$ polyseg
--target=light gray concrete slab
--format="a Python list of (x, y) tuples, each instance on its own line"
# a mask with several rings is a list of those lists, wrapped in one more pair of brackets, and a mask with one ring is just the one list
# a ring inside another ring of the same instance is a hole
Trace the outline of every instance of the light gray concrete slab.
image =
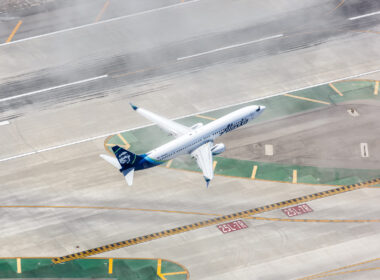
[[(0, 127), (0, 158), (7, 157), (90, 138), (148, 123), (129, 109), (129, 100), (168, 117), (181, 116), (364, 73), (379, 70), (379, 34), (369, 32), (351, 32), (358, 29), (378, 31), (379, 23), (374, 18), (352, 23), (347, 21), (348, 17), (372, 11), (378, 7), (366, 1), (347, 3), (333, 12), (338, 3), (330, 1), (222, 1), (206, 0), (156, 13), (117, 21), (0, 47), (1, 98), (7, 97), (108, 73), (107, 79), (0, 104), (0, 119), (10, 119), (10, 125)], [(257, 181), (216, 176), (209, 189), (205, 189), (202, 176), (198, 173), (158, 168), (136, 173), (133, 187), (127, 187), (121, 175), (97, 156), (104, 151), (103, 138), (93, 140), (0, 163), (0, 206), (78, 206), (131, 208), (123, 209), (21, 207), (17, 208), (0, 208), (0, 257), (59, 256), (206, 219), (208, 217), (193, 214), (153, 212), (146, 209), (228, 214), (324, 190), (330, 187)], [(294, 223), (245, 219), (249, 229), (224, 235), (214, 226), (103, 254), (104, 257), (150, 257), (165, 258), (178, 262), (188, 268), (192, 279), (294, 279), (379, 257), (379, 223)], [(319, 219), (375, 219), (379, 216), (378, 189), (362, 189), (308, 203), (315, 211), (299, 217)], [(277, 34), (285, 34), (281, 41), (271, 41), (179, 64), (175, 60), (181, 56)], [(27, 28), (20, 32), (20, 39), (66, 28), (61, 17), (49, 26), (50, 13), (33, 15), (25, 21)], [(111, 15), (119, 16), (118, 12), (135, 12), (173, 2), (163, 1), (137, 6), (124, 7), (121, 3), (110, 5)], [(340, 276), (349, 278), (379, 276), (377, 271)], [(266, 217), (286, 217), (279, 209), (259, 216)], [(373, 109), (371, 115), (360, 124), (372, 124), (377, 112)], [(229, 144), (238, 143), (236, 138), (243, 130), (230, 138)], [(379, 79), (379, 73), (361, 77)], [(65, 9), (55, 13), (63, 16), (69, 9)], [(93, 15), (89, 13), (83, 20), (88, 22)], [(8, 34), (10, 24), (0, 34)], [(302, 123), (295, 130), (302, 131)]]

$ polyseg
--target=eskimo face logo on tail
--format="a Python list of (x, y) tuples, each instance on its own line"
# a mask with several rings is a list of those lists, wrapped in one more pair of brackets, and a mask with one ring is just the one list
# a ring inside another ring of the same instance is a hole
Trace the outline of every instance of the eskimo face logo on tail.
[(121, 164), (128, 164), (131, 160), (131, 158), (129, 154), (126, 151), (122, 152), (119, 156), (119, 160)]

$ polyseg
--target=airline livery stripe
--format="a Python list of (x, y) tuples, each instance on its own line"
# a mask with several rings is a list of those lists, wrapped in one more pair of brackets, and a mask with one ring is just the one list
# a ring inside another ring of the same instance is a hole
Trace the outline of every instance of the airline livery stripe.
[(138, 244), (146, 242), (167, 236), (173, 235), (205, 227), (240, 218), (245, 218), (255, 214), (257, 214), (285, 207), (292, 205), (338, 194), (362, 188), (380, 183), (380, 177), (366, 182), (340, 187), (333, 189), (288, 200), (260, 207), (239, 212), (191, 224), (143, 236), (103, 246), (73, 254), (52, 259), (52, 263), (61, 263), (76, 259), (83, 258), (93, 255), (113, 250)]

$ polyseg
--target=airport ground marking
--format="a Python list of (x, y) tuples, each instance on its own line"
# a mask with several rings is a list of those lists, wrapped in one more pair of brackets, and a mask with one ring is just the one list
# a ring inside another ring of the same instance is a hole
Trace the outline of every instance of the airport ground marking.
[(251, 179), (254, 180), (255, 179), (258, 167), (259, 166), (255, 165), (254, 164), (251, 176)]
[(162, 276), (167, 276), (176, 275), (187, 274), (187, 272), (185, 271), (180, 271), (176, 272), (171, 272), (165, 273), (161, 273)]
[(375, 31), (371, 30), (350, 30), (351, 32), (360, 33), (367, 33), (376, 34), (380, 35), (380, 32)]
[[(172, 214), (191, 215), (210, 216), (215, 217), (224, 216), (221, 214), (215, 213), (197, 212), (193, 212), (177, 210), (153, 209), (133, 208), (114, 207), (100, 206), (56, 206), (52, 205), (48, 206), (39, 205), (41, 206), (29, 205), (2, 205), (0, 208), (35, 208), (66, 209), (92, 209), (99, 210), (122, 211), (133, 211), (146, 212), (161, 213)], [(380, 223), (380, 219), (305, 219), (283, 218), (279, 218), (259, 217), (249, 216), (244, 219), (263, 220), (269, 221), (292, 222), (307, 222), (316, 223), (314, 222), (323, 223)]]
[(379, 89), (379, 81), (376, 81), (375, 84), (374, 91), (374, 95), (378, 95)]
[(22, 20), (19, 20), (15, 27), (14, 28), (9, 36), (6, 41), (6, 43), (10, 43), (12, 40), (14, 36), (20, 27), (23, 22)]
[(218, 162), (217, 161), (213, 161), (213, 170), (214, 172), (216, 167)]
[(300, 278), (303, 280), (309, 280), (321, 278), (325, 278), (333, 276), (348, 274), (359, 272), (369, 271), (380, 270), (380, 267), (376, 267), (372, 268), (366, 268), (353, 270), (345, 271), (341, 271), (337, 272), (329, 273), (318, 275), (312, 277)]
[(334, 9), (329, 12), (330, 13), (332, 13), (336, 10), (341, 6), (344, 4), (345, 0), (341, 0), (340, 2)]
[(173, 161), (173, 159), (172, 159), (168, 161), (166, 165), (167, 168), (171, 168), (170, 167)]
[(372, 185), (378, 184), (380, 181), (380, 177), (363, 183), (359, 183), (340, 187), (312, 194), (271, 204), (264, 206), (243, 211), (210, 219), (183, 226), (181, 226), (166, 230), (138, 237), (133, 238), (123, 241), (117, 242), (65, 256), (54, 258), (51, 261), (56, 264), (82, 258), (109, 251), (139, 244), (165, 237), (174, 235), (222, 223), (228, 221), (235, 220), (239, 218), (245, 218), (253, 215), (262, 213), (305, 202), (342, 193), (359, 189)]
[[(380, 69), (374, 70), (345, 77), (326, 82), (324, 82), (313, 85), (274, 94), (267, 96), (249, 100), (241, 102), (235, 104), (231, 104), (200, 112), (186, 115), (171, 119), (176, 120), (201, 114), (203, 114), (215, 111), (220, 110), (234, 106), (238, 106), (256, 101), (267, 99), (269, 98), (283, 95), (289, 92), (294, 92), (308, 89), (319, 86), (337, 82), (342, 82), (347, 80), (354, 79), (359, 77), (376, 73), (380, 72)], [(0, 162), (3, 162), (20, 158), (37, 154), (57, 149), (63, 148), (96, 140), (113, 136), (116, 134), (121, 133), (127, 132), (143, 128), (154, 126), (154, 124), (148, 124), (132, 128), (120, 130), (109, 133), (104, 134), (83, 139), (55, 146), (52, 146), (38, 150), (16, 155), (11, 156), (3, 158), (0, 158)]]
[(12, 41), (8, 43), (0, 44), (0, 47), (8, 44), (13, 44), (25, 41), (33, 40), (34, 39), (46, 37), (58, 34), (72, 31), (82, 29), (93, 26), (125, 19), (157, 12), (165, 10), (183, 6), (201, 1), (202, 0), (189, 0), (187, 1), (170, 5), (152, 9), (139, 12), (122, 16), (100, 21), (82, 25), (65, 29), (51, 32), (26, 38), (17, 40), (16, 41)]
[(380, 14), (380, 11), (375, 12), (371, 13), (370, 13), (358, 16), (352, 17), (349, 18), (350, 21), (355, 20), (371, 16)]
[(127, 149), (131, 146), (130, 145), (122, 135), (121, 133), (116, 134), (118, 135), (118, 136), (122, 141), (125, 145), (125, 147), (124, 145), (125, 149)]
[(300, 219), (278, 218), (260, 217), (256, 217), (252, 216), (254, 217), (247, 217), (246, 219), (260, 220), (271, 221), (285, 222), (312, 223), (380, 223), (380, 219)]
[(343, 94), (332, 84), (334, 83), (329, 83), (329, 85), (338, 95), (343, 96)]
[(104, 13), (108, 7), (110, 3), (110, 0), (107, 0), (103, 6), (103, 7), (97, 16), (95, 20), (95, 22), (99, 22), (102, 17)]
[(8, 121), (1, 121), (0, 124), (0, 126), (8, 125), (11, 123)]
[(113, 259), (111, 258), (107, 261), (109, 261), (108, 264), (108, 274), (112, 274), (113, 272)]
[(292, 182), (293, 184), (297, 184), (297, 171), (295, 168), (293, 171)]
[(298, 96), (290, 94), (284, 94), (284, 96), (291, 97), (297, 99), (313, 102), (327, 105), (331, 105), (329, 104), (331, 103), (323, 101), (309, 98)]
[(322, 275), (318, 277), (312, 279), (320, 278), (324, 278), (332, 276), (342, 275), (347, 274), (359, 272), (369, 271), (380, 270), (380, 267), (376, 267), (374, 268), (370, 268), (360, 269), (348, 271), (344, 271), (333, 273)]
[[(89, 257), (88, 260), (104, 260), (104, 261), (108, 260), (109, 264), (108, 268), (110, 265), (113, 267), (113, 261), (114, 259), (119, 260), (134, 260), (132, 261), (141, 260), (152, 260), (160, 261), (161, 264), (163, 260), (164, 261), (173, 264), (177, 265), (182, 270), (180, 271), (168, 272), (164, 272), (160, 271), (161, 279), (164, 280), (168, 280), (164, 277), (166, 276), (177, 275), (181, 275), (186, 274), (186, 279), (189, 279), (189, 272), (183, 265), (173, 261), (167, 259), (147, 258), (109, 258)], [(50, 259), (53, 257), (8, 257), (10, 258), (4, 257), (0, 257), (0, 260), (16, 260), (16, 266), (18, 266), (18, 261), (20, 264), (20, 269), (16, 268), (16, 273), (21, 274), (22, 273), (21, 268), (21, 260), (24, 259)], [(111, 273), (109, 268), (108, 269), (108, 274), (113, 274), (113, 269), (112, 267)], [(39, 263), (38, 263), (36, 268), (38, 268)], [(169, 278), (172, 279), (174, 278)]]
[(21, 258), (17, 258), (16, 261), (17, 259), (16, 263), (17, 261), (17, 272), (18, 274), (22, 273)]
[(108, 77), (108, 75), (102, 75), (100, 76), (94, 77), (69, 83), (63, 84), (56, 86), (51, 87), (30, 92), (14, 96), (4, 98), (0, 99), (0, 102), (3, 102), (12, 100), (37, 94), (38, 94), (50, 91), (67, 87), (80, 84), (91, 82), (98, 80), (103, 79)]
[(328, 274), (342, 270), (350, 268), (357, 266), (366, 264), (371, 263), (376, 261), (380, 261), (380, 258), (375, 258), (373, 259), (372, 259), (365, 261), (349, 265), (348, 265), (334, 269), (320, 273), (311, 275), (309, 276), (297, 279), (298, 280), (303, 280), (316, 279), (317, 276), (319, 276), (323, 275)]
[(177, 58), (177, 61), (185, 60), (188, 59), (205, 55), (222, 51), (234, 48), (241, 47), (269, 40), (274, 39), (275, 39), (285, 36), (282, 34), (277, 34), (271, 36), (265, 37), (258, 39), (242, 43), (236, 44), (231, 45), (202, 52), (187, 56)]
[(215, 118), (213, 118), (211, 117), (198, 114), (199, 115), (195, 115), (196, 117), (205, 119), (213, 121), (217, 119)]

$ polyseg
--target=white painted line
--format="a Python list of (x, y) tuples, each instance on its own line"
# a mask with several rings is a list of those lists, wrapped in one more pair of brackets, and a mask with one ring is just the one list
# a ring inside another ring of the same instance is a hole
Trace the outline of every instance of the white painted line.
[(11, 124), (10, 123), (9, 121), (1, 121), (0, 124), (0, 126), (7, 125)]
[[(282, 95), (289, 92), (294, 92), (307, 89), (318, 86), (336, 82), (344, 80), (351, 79), (375, 73), (380, 72), (380, 69), (362, 73), (349, 76), (325, 82), (296, 89), (277, 93), (272, 95), (262, 97), (245, 101), (239, 103), (231, 104), (208, 110), (182, 116), (173, 119), (171, 120), (176, 120), (200, 114), (205, 114), (212, 111), (217, 110), (224, 109), (233, 106), (237, 106), (249, 103), (254, 102), (268, 98)], [(2, 162), (27, 156), (36, 154), (48, 151), (66, 147), (87, 142), (107, 137), (113, 135), (134, 130), (149, 127), (155, 124), (148, 124), (141, 126), (123, 130), (121, 130), (105, 134), (84, 139), (56, 146), (54, 146), (39, 150), (0, 159), (0, 162)]]
[(49, 91), (66, 87), (80, 84), (93, 81), (104, 78), (108, 77), (108, 75), (104, 75), (100, 76), (87, 79), (69, 83), (52, 87), (39, 90), (23, 94), (0, 99), (0, 102), (3, 102), (12, 100), (20, 98), (37, 94)]
[(233, 48), (240, 47), (256, 43), (272, 39), (283, 37), (283, 34), (278, 34), (276, 35), (275, 35), (259, 39), (243, 43), (237, 44), (232, 45), (224, 47), (211, 50), (199, 53), (192, 55), (177, 58), (177, 61), (183, 60), (200, 56), (225, 50)]
[(361, 155), (363, 157), (369, 157), (369, 155), (368, 144), (366, 143), (360, 143)]
[(89, 27), (97, 25), (106, 23), (120, 20), (134, 17), (147, 14), (156, 12), (181, 6), (200, 1), (201, 0), (190, 0), (188, 1), (182, 2), (175, 4), (162, 7), (148, 10), (139, 12), (132, 14), (127, 15), (113, 18), (106, 20), (96, 22), (79, 26), (61, 30), (48, 33), (17, 40), (6, 43), (0, 44), (0, 47), (6, 45), (15, 44), (21, 42), (30, 40), (49, 36), (61, 33), (72, 31)]
[(354, 20), (367, 17), (375, 15), (380, 14), (380, 11), (375, 12), (371, 13), (370, 13), (354, 17), (349, 18), (349, 20)]
[(265, 144), (265, 155), (269, 156), (273, 156), (273, 145), (269, 144)]

